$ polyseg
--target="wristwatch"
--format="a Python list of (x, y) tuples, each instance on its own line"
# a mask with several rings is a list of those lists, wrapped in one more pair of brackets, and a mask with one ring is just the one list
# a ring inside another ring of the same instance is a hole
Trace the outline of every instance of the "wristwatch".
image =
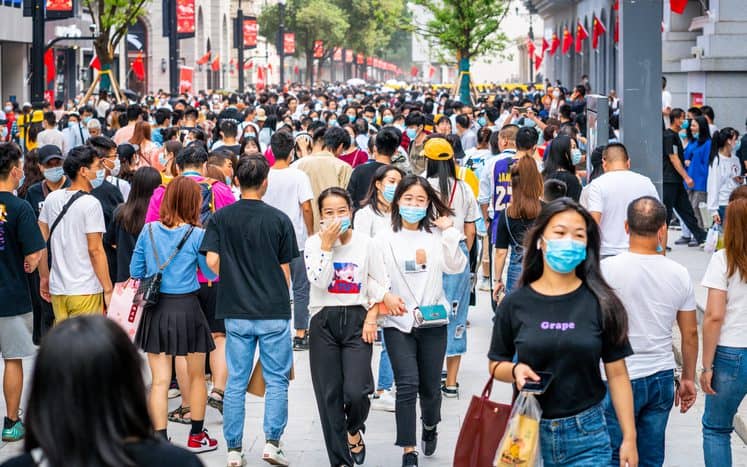
[(711, 372), (713, 371), (713, 367), (708, 368), (704, 367), (700, 369), (702, 373)]

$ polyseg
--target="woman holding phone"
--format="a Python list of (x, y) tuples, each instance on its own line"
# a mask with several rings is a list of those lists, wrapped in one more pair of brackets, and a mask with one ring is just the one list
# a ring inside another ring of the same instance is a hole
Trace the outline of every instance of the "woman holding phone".
[[(524, 267), (518, 289), (504, 298), (497, 311), (489, 354), (491, 375), (498, 380), (513, 383), (519, 391), (528, 383), (540, 383), (540, 387), (547, 386), (543, 394), (536, 396), (542, 410), (539, 435), (542, 458), (546, 467), (567, 466), (610, 465), (612, 454), (602, 404), (607, 391), (601, 376), (599, 361), (603, 362), (611, 398), (624, 436), (620, 450), (620, 465), (638, 466), (632, 390), (624, 359), (633, 353), (627, 337), (627, 315), (622, 303), (602, 277), (599, 264), (600, 233), (592, 216), (577, 203), (567, 198), (561, 198), (544, 207), (525, 237)], [(537, 372), (550, 373), (541, 379)]]

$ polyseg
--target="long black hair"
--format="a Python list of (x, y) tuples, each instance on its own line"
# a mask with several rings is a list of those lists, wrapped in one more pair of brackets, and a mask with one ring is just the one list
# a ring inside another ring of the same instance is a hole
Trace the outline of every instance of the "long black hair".
[(27, 452), (40, 447), (51, 467), (77, 466), (82, 467), (119, 467), (136, 465), (125, 451), (126, 438), (142, 440), (154, 437), (147, 408), (141, 358), (129, 338), (116, 323), (102, 316), (87, 316), (66, 320), (53, 328), (44, 339), (35, 360), (26, 418), (26, 435), (24, 449)]
[(443, 160), (432, 160), (428, 159), (426, 166), (427, 167), (426, 174), (427, 178), (437, 178), (438, 180), (439, 193), (441, 201), (448, 207), (451, 193), (450, 185), (453, 181), (454, 184), (458, 183), (456, 175), (456, 167), (453, 159)]
[(384, 179), (390, 171), (395, 171), (399, 173), (401, 177), (405, 177), (405, 173), (397, 167), (392, 165), (383, 165), (376, 169), (365, 198), (360, 207), (370, 206), (376, 215), (384, 215), (379, 206), (378, 191), (375, 184), (384, 180)]
[(392, 227), (394, 232), (398, 232), (402, 229), (403, 221), (399, 211), (399, 202), (401, 198), (411, 186), (418, 185), (424, 189), (429, 200), (426, 216), (419, 222), (418, 229), (426, 231), (430, 233), (433, 225), (433, 221), (439, 217), (454, 214), (452, 210), (444, 203), (440, 199), (437, 193), (426, 179), (420, 176), (414, 175), (407, 175), (400, 183), (397, 188), (391, 206)]
[(571, 153), (571, 137), (564, 134), (559, 134), (551, 142), (545, 152), (544, 168), (542, 175), (546, 177), (559, 170), (564, 170), (575, 175), (575, 167), (572, 162)]
[(697, 140), (698, 144), (703, 144), (711, 138), (710, 128), (706, 119), (704, 116), (695, 116), (690, 122), (695, 121), (699, 127), (698, 135), (694, 135), (692, 132), (692, 126), (690, 125), (686, 131), (688, 139), (691, 141)]
[(563, 212), (572, 211), (578, 213), (584, 220), (586, 224), (587, 244), (587, 258), (576, 267), (575, 273), (592, 292), (596, 297), (602, 310), (604, 333), (607, 338), (613, 342), (620, 343), (626, 338), (628, 329), (627, 316), (624, 306), (602, 275), (600, 267), (600, 252), (601, 236), (597, 224), (586, 209), (570, 198), (563, 197), (545, 205), (535, 221), (533, 226), (525, 235), (523, 269), (519, 284), (523, 286), (528, 285), (537, 280), (544, 274), (544, 260), (543, 253), (539, 246), (540, 241), (547, 226), (553, 217)]
[(713, 134), (708, 163), (710, 167), (714, 160), (717, 159), (720, 150), (725, 146), (727, 142), (734, 138), (739, 136), (739, 134), (733, 127), (728, 127), (718, 130)]
[(118, 208), (115, 216), (115, 220), (125, 231), (134, 236), (137, 237), (142, 229), (149, 204), (150, 199), (154, 191), (162, 182), (160, 173), (153, 167), (146, 166), (140, 168), (134, 172), (132, 179), (130, 195), (125, 203)]

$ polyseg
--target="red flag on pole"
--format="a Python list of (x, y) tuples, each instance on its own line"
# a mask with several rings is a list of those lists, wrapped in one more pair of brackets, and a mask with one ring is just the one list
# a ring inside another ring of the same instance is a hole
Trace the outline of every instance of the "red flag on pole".
[(198, 65), (204, 65), (210, 61), (211, 55), (211, 51), (207, 51), (203, 56), (198, 59), (194, 62)]
[(575, 52), (579, 54), (582, 53), (583, 47), (583, 41), (589, 38), (588, 33), (582, 24), (578, 21), (577, 26), (575, 46)]
[(244, 64), (244, 68), (245, 70), (249, 70), (253, 68), (253, 62), (250, 60)]
[(89, 64), (89, 68), (92, 68), (96, 70), (101, 70), (101, 63), (97, 55), (94, 55), (90, 63)]
[(677, 14), (683, 14), (687, 4), (687, 0), (670, 0), (671, 11)]
[(529, 57), (534, 57), (536, 49), (536, 47), (533, 40), (532, 39), (528, 37), (527, 40), (527, 49)]
[(562, 52), (563, 54), (567, 54), (570, 50), (573, 43), (573, 37), (570, 33), (567, 27), (565, 27), (564, 30), (563, 35)]
[(606, 28), (602, 22), (594, 15), (593, 23), (592, 38), (592, 47), (597, 50), (598, 45), (598, 41), (599, 37), (603, 35), (607, 32)]
[(619, 9), (619, 0), (615, 0), (613, 4), (612, 8), (614, 11), (618, 11)]
[(555, 54), (560, 45), (560, 41), (556, 33), (554, 32), (552, 36), (550, 50), (550, 54), (551, 56)]
[(138, 79), (138, 80), (143, 81), (145, 80), (145, 73), (143, 55), (141, 51), (132, 63), (132, 68), (133, 72)]
[(619, 18), (617, 18), (615, 23), (613, 36), (614, 42), (614, 43), (618, 43), (619, 41)]
[(541, 54), (544, 58), (544, 55), (550, 47), (550, 45), (546, 39), (546, 38), (543, 37), (542, 41), (541, 50)]
[(413, 65), (411, 68), (411, 73), (412, 77), (417, 77), (419, 73), (419, 70), (417, 66)]
[(542, 62), (543, 60), (543, 55), (539, 54), (538, 54), (534, 56), (535, 64), (535, 71), (539, 70)]
[(55, 63), (54, 50), (51, 48), (45, 52), (44, 57), (44, 64), (46, 71), (46, 82), (47, 84), (55, 80), (56, 74), (56, 67)]
[(212, 71), (217, 72), (220, 70), (220, 58), (218, 53), (213, 61), (212, 60), (211, 67)]

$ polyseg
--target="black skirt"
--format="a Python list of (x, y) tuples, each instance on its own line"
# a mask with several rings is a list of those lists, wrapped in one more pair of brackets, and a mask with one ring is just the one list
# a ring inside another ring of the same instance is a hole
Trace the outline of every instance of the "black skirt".
[(209, 326), (201, 309), (196, 292), (187, 294), (161, 294), (159, 302), (155, 305), (145, 307), (141, 324), (135, 339), (136, 345), (147, 353), (184, 356), (190, 353), (207, 353), (215, 349)]

